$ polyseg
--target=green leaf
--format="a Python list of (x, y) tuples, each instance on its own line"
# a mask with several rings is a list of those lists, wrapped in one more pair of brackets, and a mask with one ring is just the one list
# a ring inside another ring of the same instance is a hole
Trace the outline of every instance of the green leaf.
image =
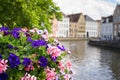
[(24, 67), (21, 63), (18, 68), (19, 70), (23, 70), (24, 68)]

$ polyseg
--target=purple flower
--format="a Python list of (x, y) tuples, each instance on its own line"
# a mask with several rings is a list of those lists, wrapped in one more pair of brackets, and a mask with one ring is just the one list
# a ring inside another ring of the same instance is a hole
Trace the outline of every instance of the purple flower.
[(48, 60), (43, 56), (42, 55), (39, 59), (40, 66), (42, 67), (46, 67), (48, 63)]
[(28, 66), (32, 61), (31, 62), (30, 58), (24, 58), (24, 61), (22, 63), (23, 65)]
[(48, 43), (46, 46), (46, 49), (49, 48)]
[(14, 28), (11, 33), (12, 33), (12, 34), (14, 38), (19, 39), (20, 38), (19, 31), (22, 29), (20, 28)]
[(13, 49), (13, 46), (10, 44), (8, 44), (8, 48), (11, 49)]
[(24, 34), (28, 37), (30, 37), (30, 34), (27, 32)]
[(19, 57), (12, 53), (11, 52), (8, 58), (9, 63), (11, 68), (13, 68), (17, 67), (20, 63), (20, 61)]
[(39, 46), (45, 46), (47, 44), (46, 41), (42, 40), (38, 40)]
[(31, 45), (33, 46), (31, 47), (39, 47), (38, 41), (33, 41)]
[(15, 28), (14, 27), (13, 32), (17, 32), (21, 30), (21, 28)]
[(0, 80), (8, 80), (8, 75), (5, 73), (0, 73)]
[(2, 55), (0, 53), (0, 60), (2, 60)]
[(20, 37), (19, 32), (12, 32), (13, 37), (17, 39), (21, 38)]
[(65, 47), (62, 45), (57, 45), (57, 46), (61, 51), (65, 51)]
[(52, 61), (56, 62), (57, 58), (58, 57), (53, 57), (51, 56)]
[(0, 31), (8, 31), (8, 28), (3, 26), (0, 28)]
[(8, 35), (9, 34), (11, 33), (7, 31), (4, 31), (4, 36)]
[(11, 34), (7, 31), (10, 30), (6, 27), (2, 26), (0, 29), (0, 31), (3, 31), (4, 32), (4, 36), (9, 35), (7, 34)]
[(28, 42), (32, 42), (33, 41), (31, 37), (27, 37), (27, 40)]
[(32, 43), (32, 47), (36, 47), (35, 48), (42, 46), (45, 46), (47, 43), (43, 40), (34, 40)]

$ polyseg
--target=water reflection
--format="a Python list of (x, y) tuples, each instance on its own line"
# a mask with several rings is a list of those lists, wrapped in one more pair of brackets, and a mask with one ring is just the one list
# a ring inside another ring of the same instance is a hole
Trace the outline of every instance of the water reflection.
[(73, 74), (74, 80), (120, 80), (120, 53), (119, 53), (120, 51), (115, 49), (108, 49), (97, 47), (91, 46), (87, 44), (87, 41), (62, 41), (62, 45), (63, 43), (65, 47), (71, 50), (72, 54), (66, 57), (68, 58), (72, 61), (73, 65), (72, 69), (74, 70), (74, 76)]
[[(80, 62), (80, 59), (84, 58), (85, 48), (85, 44), (83, 40), (83, 42), (81, 41), (75, 41), (77, 42), (73, 41), (63, 41), (65, 42), (61, 42), (65, 47), (66, 48), (68, 49), (73, 53), (75, 54), (70, 54), (72, 55), (68, 57), (72, 58), (72, 61), (74, 57), (76, 62), (77, 61), (79, 61), (76, 59), (79, 59)], [(80, 46), (75, 46), (78, 45)]]

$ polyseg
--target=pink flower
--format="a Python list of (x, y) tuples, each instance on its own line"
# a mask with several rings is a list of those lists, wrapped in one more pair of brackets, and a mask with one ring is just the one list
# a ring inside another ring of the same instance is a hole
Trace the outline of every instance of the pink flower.
[(52, 52), (57, 48), (50, 45), (48, 45), (47, 52), (47, 53), (51, 55), (52, 53)]
[(70, 61), (68, 61), (67, 64), (67, 68), (70, 69), (72, 65)]
[(59, 50), (56, 46), (52, 46), (47, 48), (47, 53), (51, 55), (53, 59), (54, 58), (55, 58), (61, 55), (61, 53), (60, 48)]
[(58, 64), (58, 68), (62, 71), (64, 71), (65, 68), (64, 63), (63, 65), (60, 61)]
[(46, 80), (55, 80), (56, 76), (56, 73), (54, 69), (51, 69), (47, 67), (45, 70), (46, 74)]
[(65, 80), (69, 80), (69, 75), (67, 74), (65, 74), (64, 78)]
[(31, 75), (26, 73), (25, 76), (20, 79), (21, 80), (37, 80), (37, 78), (33, 75), (32, 77)]
[(8, 61), (3, 59), (1, 60), (0, 61), (0, 73), (2, 73), (6, 71), (8, 66), (7, 63)]
[(20, 30), (23, 32), (27, 32), (28, 31), (27, 27), (23, 28)]
[(32, 70), (33, 72), (34, 68), (32, 64), (29, 65), (25, 67), (25, 71), (31, 71)]
[(52, 58), (56, 58), (56, 57), (60, 56), (59, 50), (58, 52), (57, 50), (53, 52), (55, 53), (52, 54)]

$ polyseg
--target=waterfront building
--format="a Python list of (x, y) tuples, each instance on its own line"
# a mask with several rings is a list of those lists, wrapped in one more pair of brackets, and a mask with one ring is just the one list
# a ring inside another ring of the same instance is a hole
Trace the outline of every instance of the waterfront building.
[(87, 15), (83, 16), (85, 17), (85, 22), (86, 22), (85, 26), (86, 24), (85, 28), (86, 27), (85, 31), (86, 37), (90, 37), (88, 38), (93, 37), (95, 38), (98, 37), (98, 26), (97, 22)]
[(98, 28), (98, 38), (100, 38), (100, 34), (101, 24), (101, 20), (96, 20)]
[(117, 5), (114, 11), (113, 16), (113, 20), (114, 32), (114, 39), (120, 39), (120, 4), (117, 4)]
[(57, 33), (57, 37), (69, 37), (69, 17), (67, 17), (67, 16), (63, 14), (63, 18), (62, 21), (58, 21), (58, 28)]
[(73, 38), (78, 37), (85, 37), (85, 19), (83, 13), (79, 13), (75, 14), (68, 15), (69, 19), (70, 18), (69, 33), (70, 38), (71, 37), (75, 37)]
[(113, 16), (112, 15), (107, 17), (102, 17), (101, 23), (101, 27), (100, 38), (102, 40), (113, 40)]

